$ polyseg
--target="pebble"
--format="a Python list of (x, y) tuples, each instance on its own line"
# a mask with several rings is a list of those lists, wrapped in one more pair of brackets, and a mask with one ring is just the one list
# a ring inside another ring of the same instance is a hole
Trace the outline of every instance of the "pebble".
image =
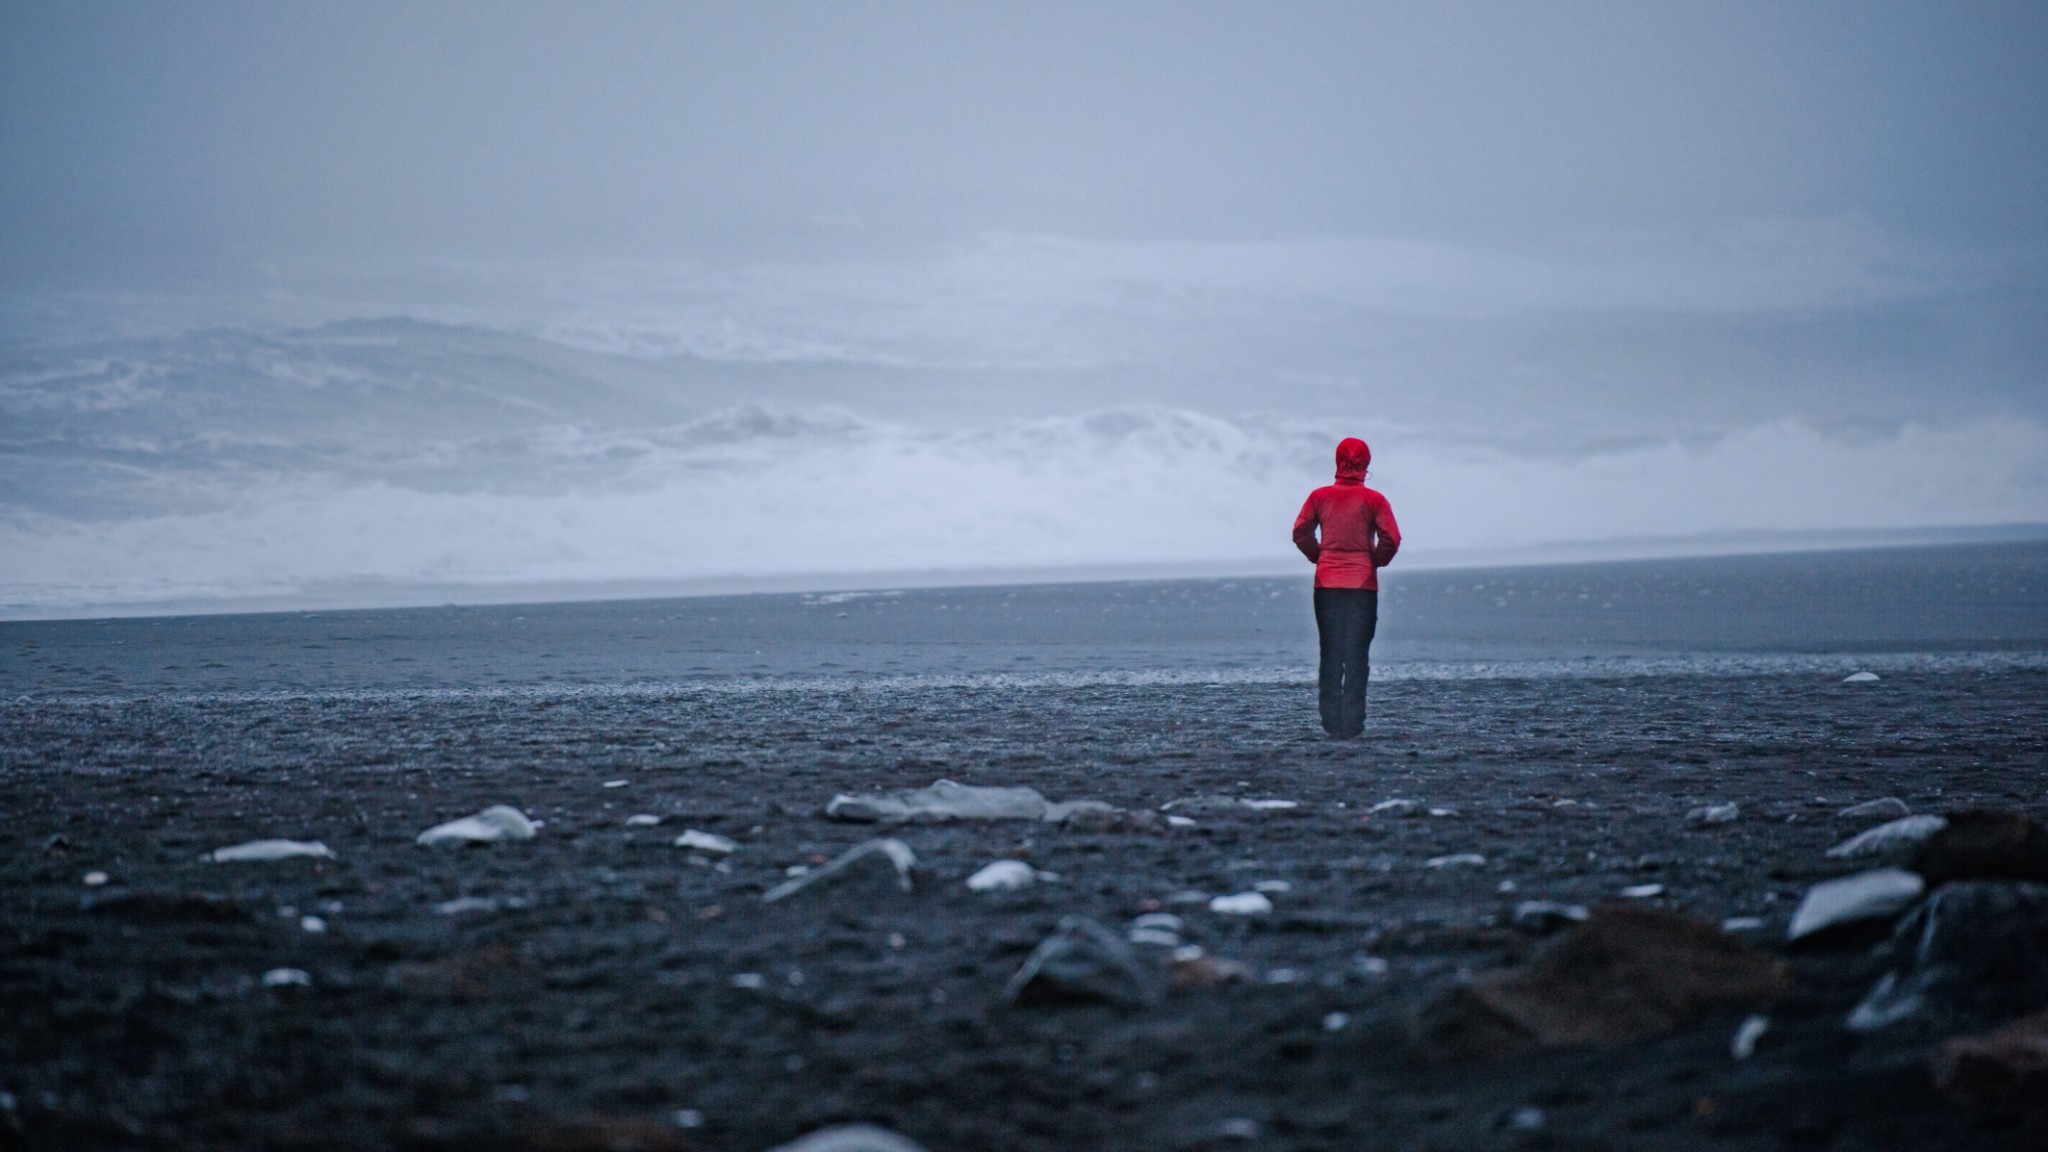
[(218, 863), (233, 862), (269, 862), (302, 857), (334, 859), (335, 855), (324, 843), (275, 839), (248, 842), (218, 849), (203, 855), (202, 859)]
[(762, 974), (752, 972), (736, 973), (730, 979), (729, 983), (734, 989), (751, 990), (760, 990), (766, 988), (766, 979)]
[(1273, 909), (1272, 901), (1262, 892), (1253, 891), (1215, 897), (1208, 902), (1210, 912), (1228, 915), (1261, 915), (1270, 913)]
[(1770, 1027), (1768, 1017), (1761, 1015), (1750, 1015), (1742, 1021), (1732, 1038), (1730, 1048), (1732, 1058), (1737, 1061), (1745, 1060), (1754, 1054), (1757, 1043)]
[(736, 842), (726, 837), (693, 829), (689, 829), (675, 839), (673, 846), (722, 855), (733, 853), (738, 846)]
[(296, 986), (308, 987), (313, 983), (310, 974), (301, 969), (286, 967), (279, 967), (264, 972), (261, 979), (265, 986), (274, 988)]
[(966, 886), (973, 892), (999, 892), (1019, 890), (1034, 883), (1037, 878), (1035, 871), (1030, 865), (1019, 860), (1007, 859), (993, 862), (981, 868), (966, 880)]
[(1332, 1011), (1323, 1016), (1322, 1025), (1323, 1031), (1331, 1033), (1342, 1031), (1350, 1022), (1351, 1018), (1348, 1013), (1340, 1011)]
[(1425, 862), (1425, 866), (1432, 869), (1440, 869), (1454, 867), (1473, 867), (1486, 865), (1485, 856), (1475, 853), (1458, 853), (1430, 858)]
[(1837, 860), (1902, 855), (1908, 854), (1946, 827), (1948, 822), (1942, 816), (1922, 814), (1902, 817), (1869, 829), (1828, 849), (1826, 855)]
[(316, 915), (305, 915), (300, 918), (300, 926), (303, 931), (315, 934), (324, 933), (327, 929), (327, 923), (325, 919)]
[(1535, 1106), (1524, 1106), (1516, 1109), (1510, 1117), (1509, 1126), (1515, 1131), (1529, 1133), (1539, 1132), (1545, 1127), (1547, 1120), (1544, 1110)]
[(1881, 868), (1817, 884), (1807, 891), (1792, 918), (1787, 933), (1787, 940), (1797, 940), (1825, 929), (1865, 920), (1888, 918), (1902, 911), (1920, 896), (1925, 887), (1923, 879), (1915, 873), (1896, 868)]
[(110, 883), (110, 875), (104, 871), (95, 870), (86, 873), (82, 878), (82, 883), (88, 887), (99, 887)]
[(1190, 817), (1178, 815), (1168, 815), (1167, 822), (1170, 827), (1187, 828), (1197, 826), (1197, 821)]
[(1723, 932), (1738, 932), (1759, 930), (1765, 923), (1761, 918), (1752, 916), (1738, 916), (1724, 919), (1721, 924)]
[(418, 845), (433, 845), (447, 843), (493, 843), (511, 840), (529, 840), (536, 836), (536, 824), (518, 809), (507, 805), (492, 805), (473, 815), (435, 826), (421, 833), (415, 840)]

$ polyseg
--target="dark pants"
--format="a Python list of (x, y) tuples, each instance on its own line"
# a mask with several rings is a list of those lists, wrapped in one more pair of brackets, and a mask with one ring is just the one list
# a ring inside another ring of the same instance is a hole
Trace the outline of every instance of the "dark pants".
[(1347, 738), (1359, 735), (1363, 729), (1369, 673), (1369, 649), (1377, 624), (1377, 592), (1370, 589), (1314, 588), (1313, 601), (1320, 642), (1319, 707), (1323, 727), (1330, 735)]

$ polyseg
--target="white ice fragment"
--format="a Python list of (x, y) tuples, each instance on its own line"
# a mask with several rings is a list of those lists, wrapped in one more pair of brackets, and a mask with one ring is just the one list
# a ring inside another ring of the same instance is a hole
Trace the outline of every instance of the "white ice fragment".
[(1262, 1129), (1258, 1122), (1254, 1119), (1246, 1117), (1229, 1117), (1218, 1121), (1214, 1130), (1215, 1136), (1220, 1139), (1248, 1142), (1259, 1140)]
[(1724, 919), (1721, 926), (1723, 931), (1731, 933), (1758, 930), (1765, 924), (1762, 918), (1751, 916), (1737, 916)]
[(447, 843), (494, 843), (499, 841), (532, 839), (535, 835), (535, 825), (519, 809), (505, 805), (493, 805), (476, 814), (429, 828), (415, 839), (418, 845), (433, 845)]
[(1910, 809), (1903, 801), (1896, 797), (1884, 797), (1843, 808), (1836, 814), (1839, 819), (1894, 819), (1910, 815)]
[(285, 967), (270, 969), (262, 974), (262, 983), (268, 987), (309, 986), (313, 983), (310, 974), (301, 969)]
[(1880, 678), (1877, 674), (1867, 671), (1858, 671), (1844, 678), (1842, 683), (1862, 683), (1877, 682)]
[(1434, 857), (1425, 861), (1425, 866), (1432, 869), (1441, 869), (1455, 867), (1472, 867), (1483, 866), (1487, 861), (1483, 855), (1469, 852)]
[(1325, 1015), (1322, 1022), (1323, 1031), (1332, 1033), (1342, 1031), (1349, 1023), (1351, 1019), (1350, 1014), (1340, 1011), (1332, 1011)]
[(1229, 915), (1260, 915), (1270, 913), (1273, 909), (1273, 904), (1266, 894), (1254, 891), (1216, 897), (1210, 900), (1208, 907), (1214, 913)]
[(1432, 807), (1427, 810), (1430, 817), (1453, 817), (1457, 815), (1456, 809), (1443, 807)]
[(724, 855), (733, 853), (737, 847), (736, 842), (726, 837), (693, 829), (689, 829), (675, 839), (673, 846)]
[(1353, 959), (1352, 970), (1358, 974), (1370, 977), (1383, 977), (1390, 972), (1390, 963), (1385, 958), (1371, 955), (1359, 955)]
[(1198, 890), (1184, 889), (1171, 893), (1165, 897), (1164, 902), (1169, 905), (1181, 906), (1188, 905), (1203, 905), (1208, 903), (1211, 898), (1207, 893)]
[(1178, 828), (1195, 827), (1197, 823), (1193, 818), (1179, 815), (1168, 815), (1167, 820), (1169, 826)]
[(996, 861), (984, 866), (967, 879), (966, 884), (969, 889), (976, 892), (998, 892), (1019, 890), (1036, 882), (1035, 870), (1028, 864), (1019, 860), (1007, 859)]
[(304, 932), (317, 934), (327, 932), (327, 923), (325, 919), (319, 916), (310, 914), (300, 917), (300, 927)]
[(704, 1114), (700, 1110), (691, 1108), (684, 1108), (673, 1111), (670, 1115), (671, 1122), (679, 1129), (692, 1130), (702, 1128), (705, 1122)]
[(1132, 927), (1126, 937), (1131, 944), (1146, 945), (1172, 948), (1181, 945), (1181, 938), (1177, 933), (1155, 928)]
[(1511, 894), (1517, 891), (1518, 886), (1516, 881), (1511, 878), (1501, 880), (1497, 886), (1497, 892), (1501, 894)]
[(1146, 928), (1163, 930), (1178, 933), (1184, 929), (1185, 923), (1183, 919), (1175, 914), (1163, 912), (1153, 912), (1140, 915), (1132, 920), (1132, 928)]
[(651, 814), (635, 814), (627, 817), (626, 824), (633, 827), (647, 827), (658, 826), (662, 821), (662, 816)]
[(1619, 895), (1627, 898), (1638, 899), (1653, 898), (1662, 895), (1665, 891), (1665, 886), (1654, 882), (1626, 887), (1620, 890)]
[(618, 779), (604, 782), (601, 787), (608, 789), (622, 788), (629, 785), (629, 781), (625, 779)]
[(1046, 821), (1056, 808), (1033, 788), (962, 785), (942, 778), (926, 788), (873, 795), (839, 794), (829, 801), (825, 810), (828, 818), (857, 822), (938, 822), (952, 820), (992, 820), (1015, 819)]
[(1845, 859), (1902, 855), (1917, 847), (1946, 827), (1947, 821), (1942, 816), (1923, 814), (1899, 818), (1869, 829), (1828, 849), (1827, 854), (1830, 858)]
[(109, 874), (104, 871), (95, 870), (87, 873), (82, 877), (82, 883), (89, 887), (97, 887), (107, 885), (110, 880)]
[(860, 878), (887, 880), (887, 886), (904, 893), (913, 892), (912, 872), (916, 865), (916, 857), (908, 845), (893, 837), (867, 841), (848, 850), (825, 865), (788, 880), (763, 894), (763, 902), (773, 903), (803, 892), (854, 881)]
[(1510, 1117), (1510, 1127), (1517, 1132), (1529, 1133), (1540, 1132), (1547, 1124), (1547, 1117), (1543, 1109), (1536, 1106), (1530, 1105), (1517, 1108)]
[(1377, 802), (1368, 809), (1368, 815), (1381, 815), (1406, 816), (1413, 815), (1419, 807), (1416, 801), (1396, 798)]
[(865, 1123), (829, 1127), (806, 1135), (793, 1142), (773, 1148), (767, 1152), (925, 1152), (924, 1148), (915, 1142), (892, 1131)]
[(1200, 959), (1206, 955), (1206, 950), (1199, 945), (1190, 944), (1175, 948), (1172, 954), (1172, 959), (1178, 963), (1188, 963)]
[(1715, 825), (1734, 822), (1739, 816), (1739, 805), (1730, 801), (1729, 803), (1714, 804), (1697, 807), (1688, 812), (1686, 819), (1689, 824)]
[(1750, 1015), (1742, 1021), (1731, 1040), (1730, 1050), (1732, 1058), (1737, 1061), (1745, 1060), (1754, 1054), (1757, 1043), (1769, 1028), (1769, 1019), (1762, 1015)]
[(218, 863), (231, 862), (268, 862), (301, 857), (334, 859), (335, 855), (324, 843), (274, 839), (249, 842), (219, 849), (204, 855), (202, 859)]
[(476, 912), (494, 912), (502, 906), (498, 899), (472, 896), (466, 896), (445, 901), (435, 905), (435, 909), (439, 914), (452, 916)]
[(1255, 891), (1271, 894), (1282, 894), (1291, 892), (1293, 884), (1284, 880), (1262, 880), (1253, 885)]
[(746, 990), (759, 990), (766, 987), (766, 979), (762, 974), (749, 972), (734, 974), (730, 979), (731, 988)]
[(1817, 884), (1807, 891), (1790, 923), (1786, 939), (1796, 940), (1823, 929), (1860, 920), (1887, 918), (1903, 910), (1921, 895), (1926, 883), (1919, 875), (1897, 868), (1881, 868)]
[(1279, 799), (1246, 799), (1241, 801), (1244, 806), (1251, 809), (1264, 811), (1269, 810), (1289, 810), (1299, 807), (1298, 801)]

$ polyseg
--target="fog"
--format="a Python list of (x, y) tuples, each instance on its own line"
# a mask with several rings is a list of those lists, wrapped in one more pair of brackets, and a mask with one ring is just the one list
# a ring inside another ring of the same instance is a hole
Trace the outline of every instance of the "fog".
[(1053, 571), (1294, 571), (1286, 528), (1340, 435), (1365, 435), (1418, 562), (1547, 555), (1558, 546), (1735, 548), (2048, 518), (2048, 11), (2037, 5), (988, 5), (12, 4), (0, 15), (0, 609), (14, 614), (542, 588), (759, 586)]

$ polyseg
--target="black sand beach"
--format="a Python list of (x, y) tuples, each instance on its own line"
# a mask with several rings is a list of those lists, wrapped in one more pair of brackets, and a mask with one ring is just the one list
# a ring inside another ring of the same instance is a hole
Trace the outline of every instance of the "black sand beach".
[[(1937, 1092), (1928, 1067), (1940, 1034), (1852, 1034), (1841, 1022), (1886, 964), (1868, 941), (1785, 949), (1787, 917), (1809, 884), (1856, 869), (1824, 850), (1861, 827), (1838, 810), (1890, 795), (1917, 812), (2014, 808), (2048, 820), (2048, 549), (2008, 547), (1407, 575), (1390, 591), (1366, 740), (1326, 742), (1314, 725), (1303, 582), (1238, 581), (406, 612), (0, 624), (0, 1018), (0, 1143), (37, 1148), (766, 1148), (835, 1121), (881, 1122), (933, 1149), (1238, 1148), (2038, 1148), (2048, 1114), (2037, 1104), (1970, 1113)], [(1475, 975), (1527, 959), (1546, 938), (1512, 916), (1529, 899), (1667, 909), (1709, 924), (1756, 917), (1734, 933), (1790, 967), (1752, 1057), (1730, 1056), (1742, 1010), (1703, 1010), (1659, 1038), (1471, 1060), (1416, 1027), (1419, 1011)], [(1004, 985), (1061, 917), (1083, 913), (1116, 932), (1149, 910), (1178, 912), (1206, 967), (1140, 950), (1171, 988), (1151, 1006), (1006, 1003)], [(834, 793), (920, 787), (940, 778), (1102, 801), (1152, 817), (1076, 827), (1010, 821), (874, 827), (824, 818)], [(764, 890), (875, 835), (897, 835), (917, 854), (914, 893), (836, 892), (766, 905)], [(422, 828), (503, 802), (545, 823), (532, 841), (465, 848), (416, 847)], [(201, 853), (265, 836), (323, 841), (335, 858), (217, 865)], [(970, 893), (965, 877), (1003, 857), (1058, 875), (1014, 893)], [(1266, 881), (1272, 912), (1235, 918), (1174, 897), (1248, 892)], [(685, 828), (736, 840), (727, 858), (672, 846)], [(1689, 824), (1692, 809), (1728, 801), (1741, 813), (1727, 824)], [(1213, 797), (1295, 801), (1262, 811)]]

